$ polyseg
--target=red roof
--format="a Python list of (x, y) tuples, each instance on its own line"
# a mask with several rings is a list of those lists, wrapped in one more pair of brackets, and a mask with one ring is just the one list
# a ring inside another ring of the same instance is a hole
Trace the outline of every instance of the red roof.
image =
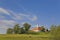
[(36, 27), (31, 30), (41, 30), (41, 27)]

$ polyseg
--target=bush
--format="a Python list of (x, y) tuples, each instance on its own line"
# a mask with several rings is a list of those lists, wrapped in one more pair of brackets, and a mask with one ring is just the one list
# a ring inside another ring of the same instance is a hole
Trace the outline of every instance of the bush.
[(60, 26), (55, 26), (54, 30), (51, 32), (51, 34), (53, 37), (53, 39), (51, 40), (60, 40)]

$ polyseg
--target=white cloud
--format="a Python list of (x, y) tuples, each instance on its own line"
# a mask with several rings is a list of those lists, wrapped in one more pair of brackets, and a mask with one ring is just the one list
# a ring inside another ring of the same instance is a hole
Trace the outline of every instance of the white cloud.
[(15, 20), (21, 20), (22, 18), (19, 14), (14, 12), (10, 10), (8, 10), (10, 13), (10, 17)]
[(31, 18), (31, 15), (27, 14), (20, 13), (16, 13), (10, 10), (5, 10), (7, 9), (0, 8), (0, 14), (2, 14), (2, 13), (10, 16), (12, 19), (17, 20), (24, 20), (25, 18), (31, 21), (33, 21), (37, 20), (37, 16), (34, 16), (34, 14)]
[(37, 20), (37, 16), (33, 16), (32, 18), (27, 18), (32, 21), (36, 21)]
[(31, 15), (25, 14), (20, 13), (19, 15), (21, 16), (28, 17)]
[(0, 18), (6, 18), (4, 16), (0, 16)]
[(5, 34), (8, 27), (9, 28), (13, 28), (13, 26), (17, 23), (15, 21), (11, 20), (0, 20), (0, 34)]
[(1, 13), (5, 14), (10, 15), (8, 11), (2, 8), (0, 8), (0, 15)]
[[(27, 19), (29, 19), (30, 21), (34, 21), (37, 20), (37, 16), (34, 15), (33, 16), (32, 15), (28, 15), (28, 14), (19, 14), (20, 16), (26, 17)], [(31, 17), (32, 16), (32, 17)]]
[(31, 21), (33, 21), (37, 20), (37, 16), (33, 15), (32, 14), (32, 18), (31, 15), (27, 14), (20, 13), (16, 13), (10, 10), (9, 10), (11, 14), (12, 12), (11, 16), (15, 21), (16, 19), (19, 20), (24, 20), (25, 18)]
[(33, 19), (36, 20), (37, 20), (37, 16), (34, 16)]
[(11, 27), (15, 25), (13, 24), (16, 24), (16, 22), (12, 20), (0, 20), (0, 28), (5, 29), (9, 28), (11, 25)]
[(23, 24), (27, 22), (22, 22), (21, 24), (23, 25)]
[[(0, 8), (0, 14), (4, 14), (9, 15), (12, 19), (17, 20), (15, 19), (20, 20), (21, 18), (22, 17), (12, 11), (11, 10), (7, 10), (3, 8)], [(1, 19), (3, 17), (1, 16), (0, 16)]]

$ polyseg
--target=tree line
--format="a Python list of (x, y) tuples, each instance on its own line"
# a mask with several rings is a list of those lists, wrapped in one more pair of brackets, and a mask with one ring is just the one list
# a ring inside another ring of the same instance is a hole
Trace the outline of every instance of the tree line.
[[(24, 22), (23, 27), (19, 26), (19, 24), (14, 25), (14, 27), (12, 28), (8, 28), (7, 30), (7, 34), (22, 34), (26, 33), (27, 35), (28, 32), (32, 32), (28, 29), (30, 29), (31, 25), (27, 23), (25, 23)], [(41, 30), (39, 31), (45, 32), (45, 30), (44, 26), (41, 26)], [(48, 29), (47, 30), (48, 32)]]
[(24, 22), (23, 27), (19, 26), (19, 24), (14, 25), (14, 27), (12, 28), (8, 28), (7, 30), (7, 34), (20, 34), (27, 33), (31, 26), (30, 24), (26, 23), (25, 24)]

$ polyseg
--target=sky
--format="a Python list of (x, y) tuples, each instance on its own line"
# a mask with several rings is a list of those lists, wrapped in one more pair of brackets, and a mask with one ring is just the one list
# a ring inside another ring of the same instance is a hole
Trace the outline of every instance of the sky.
[(40, 26), (45, 26), (45, 28), (50, 28), (51, 25), (60, 25), (60, 0), (0, 0), (0, 34), (5, 34), (7, 29), (10, 28), (14, 28), (12, 27), (16, 24), (20, 24), (21, 27), (25, 22), (26, 22), (32, 25), (31, 27), (36, 27), (34, 26), (38, 24)]

